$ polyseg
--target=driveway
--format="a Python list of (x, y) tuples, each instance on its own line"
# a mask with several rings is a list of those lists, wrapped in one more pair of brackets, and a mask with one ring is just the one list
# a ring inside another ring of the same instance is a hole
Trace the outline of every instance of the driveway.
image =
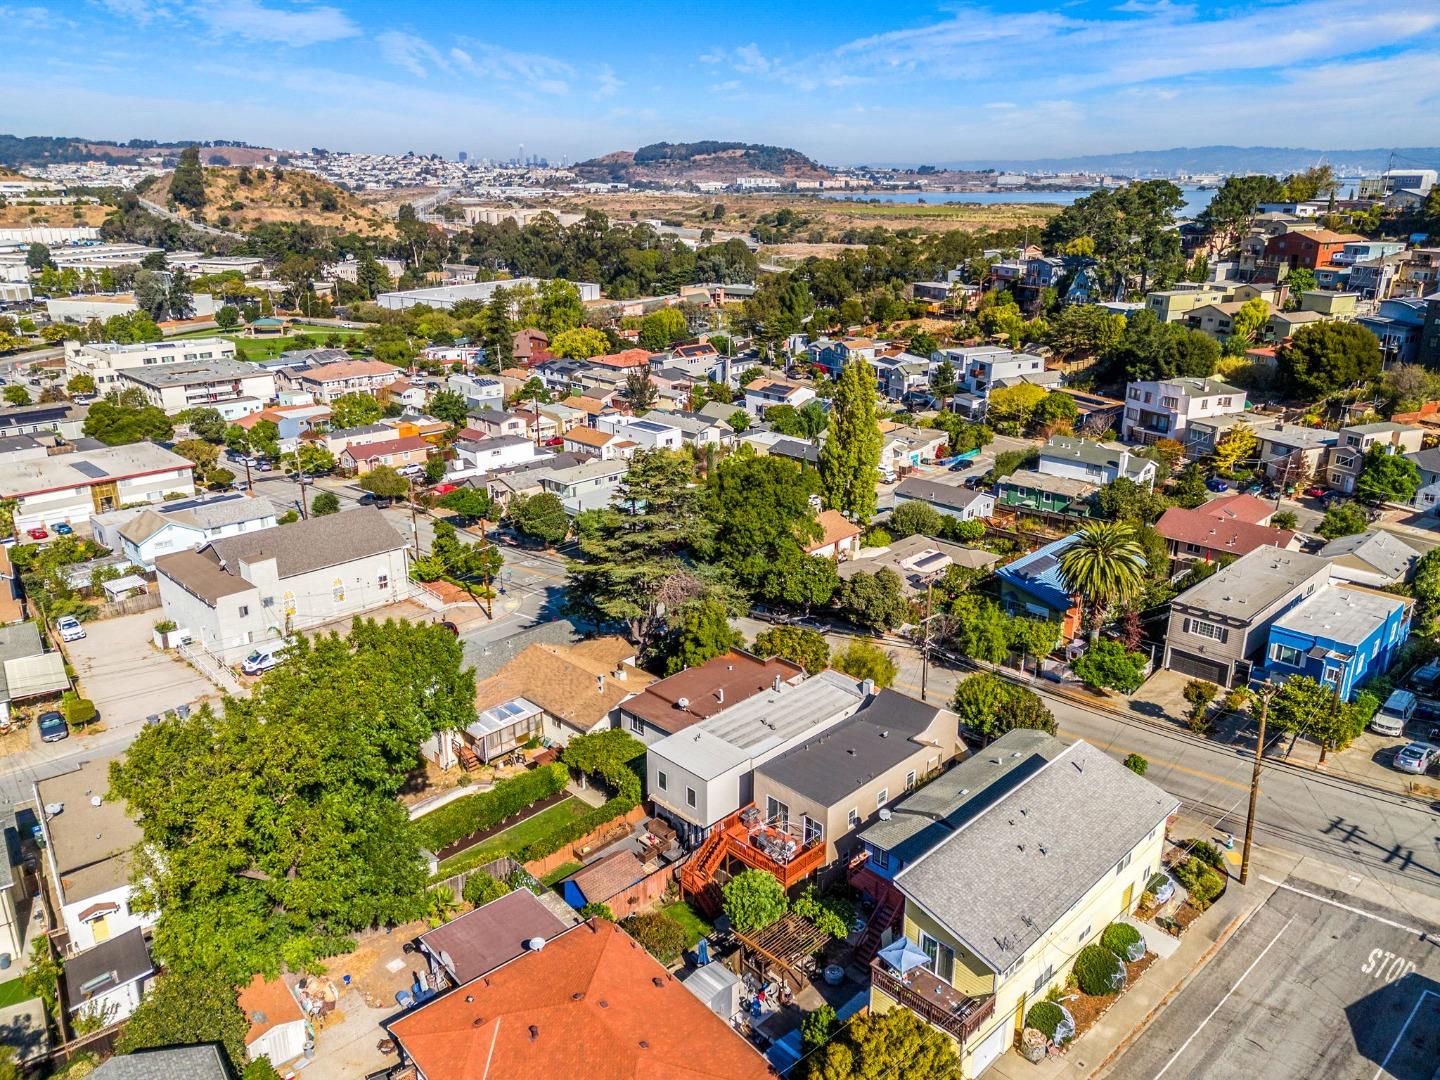
[(85, 624), (87, 637), (67, 644), (66, 649), (84, 695), (94, 701), (103, 723), (110, 729), (143, 722), (146, 716), (218, 695), (212, 684), (182, 661), (153, 647), (152, 627), (164, 612), (155, 610)]

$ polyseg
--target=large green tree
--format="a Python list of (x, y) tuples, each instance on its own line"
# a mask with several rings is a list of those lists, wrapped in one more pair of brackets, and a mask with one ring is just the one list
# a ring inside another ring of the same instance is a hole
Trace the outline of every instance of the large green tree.
[(437, 731), (459, 729), (474, 721), (474, 671), (463, 670), (460, 642), (438, 625), (356, 620), (348, 636), (296, 637), (284, 661), (253, 688), (250, 698), (228, 697), (220, 704), (145, 729), (111, 770), (111, 789), (143, 830), (133, 869), (135, 908), (159, 913), (153, 950), (169, 971), (221, 974), (235, 986), (256, 971), (274, 972), (282, 962), (297, 969), (347, 945), (342, 936), (367, 926), (407, 921), (422, 912), (426, 874), (414, 833), (396, 795), (420, 760), (419, 743)]
[(1284, 191), (1282, 183), (1271, 175), (1228, 176), (1197, 218), (1198, 223), (1211, 238), (1216, 247), (1223, 253), (1246, 235), (1262, 203), (1281, 201)]
[(1143, 309), (1131, 316), (1118, 340), (1103, 355), (1106, 369), (1113, 378), (1131, 381), (1193, 377), (1205, 378), (1213, 374), (1221, 356), (1220, 345), (1207, 335), (1177, 323), (1162, 323), (1151, 310)]
[(184, 148), (181, 152), (175, 169), (171, 177), (169, 195), (178, 205), (193, 210), (200, 210), (205, 206), (206, 200), (203, 169), (200, 163), (198, 147), (192, 145)]
[(882, 632), (895, 629), (908, 619), (910, 607), (905, 595), (903, 582), (899, 575), (886, 566), (873, 573), (861, 572), (850, 577), (841, 585), (838, 598), (841, 609), (847, 617), (858, 625), (873, 632)]
[[(819, 489), (816, 473), (789, 459), (771, 455), (761, 457), (742, 452), (721, 463), (712, 473), (706, 491), (705, 511), (712, 524), (712, 541), (704, 555), (730, 568), (739, 584), (758, 598), (778, 603), (785, 588), (782, 578), (791, 573), (801, 573), (802, 560), (809, 560), (803, 545), (819, 540), (824, 532), (814, 518), (809, 499)], [(810, 603), (824, 603), (831, 598), (827, 594)]]
[(520, 497), (513, 501), (508, 515), (517, 530), (522, 534), (552, 546), (563, 541), (570, 531), (570, 522), (560, 498), (552, 492), (543, 492), (526, 497)]
[(1047, 247), (1058, 250), (1087, 240), (1103, 285), (1110, 296), (1130, 289), (1142, 294), (1152, 287), (1152, 282), (1173, 280), (1184, 267), (1179, 234), (1174, 228), (1176, 213), (1185, 203), (1182, 190), (1170, 181), (1136, 181), (1122, 188), (1099, 190), (1076, 201), (1048, 222), (1042, 236)]
[(149, 403), (138, 387), (122, 391), (112, 392), (90, 406), (83, 427), (84, 434), (112, 446), (149, 440), (158, 442), (167, 441), (173, 436), (173, 423), (163, 410)]
[(785, 625), (773, 627), (763, 631), (756, 637), (753, 652), (764, 658), (777, 657), (799, 665), (809, 674), (815, 674), (828, 667), (830, 656), (829, 646), (823, 634), (819, 631), (803, 627)]
[(1276, 352), (1280, 376), (1303, 400), (1314, 400), (1346, 388), (1370, 382), (1380, 375), (1381, 358), (1378, 338), (1367, 328), (1356, 323), (1333, 321), (1322, 321), (1301, 326)]
[(1378, 503), (1384, 502), (1409, 503), (1421, 486), (1421, 476), (1414, 462), (1382, 445), (1374, 444), (1366, 454), (1363, 469), (1356, 483), (1356, 494), (1363, 499)]
[(718, 599), (710, 598), (691, 606), (681, 619), (674, 650), (666, 662), (666, 674), (672, 674), (703, 663), (742, 645), (744, 641), (743, 635), (731, 625), (725, 604)]
[(826, 504), (861, 524), (866, 524), (875, 513), (878, 498), (879, 464), (882, 442), (876, 410), (877, 391), (874, 370), (861, 358), (845, 366), (837, 383), (830, 410), (827, 440), (820, 450), (819, 471), (822, 493)]
[(958, 683), (951, 704), (962, 724), (977, 732), (989, 743), (1010, 730), (1018, 728), (1041, 730), (1053, 735), (1056, 731), (1056, 722), (1040, 697), (1032, 691), (989, 673), (984, 672), (972, 675)]

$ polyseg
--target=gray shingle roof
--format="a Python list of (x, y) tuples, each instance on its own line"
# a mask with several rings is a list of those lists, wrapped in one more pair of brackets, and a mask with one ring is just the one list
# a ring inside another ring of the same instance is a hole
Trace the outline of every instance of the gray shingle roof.
[(1134, 848), (1159, 827), (1178, 804), (1176, 799), (1096, 748), (1080, 740), (897, 876), (895, 883), (995, 971), (1002, 972), (1016, 961)]
[(117, 937), (109, 939), (66, 960), (64, 964), (67, 1008), (72, 1011), (79, 1009), (87, 1000), (152, 973), (154, 969), (141, 929), (137, 927)]
[(758, 771), (793, 791), (831, 807), (883, 773), (905, 761), (921, 749), (915, 738), (927, 729), (941, 709), (886, 688), (853, 716), (762, 765)]
[(207, 548), (230, 566), (238, 566), (239, 562), (275, 557), (280, 577), (288, 577), (403, 547), (406, 541), (377, 507), (363, 507), (338, 514), (311, 518), (291, 524), (215, 540)]
[(899, 857), (903, 863), (911, 863), (1011, 789), (1013, 785), (1065, 750), (1065, 743), (1038, 730), (1015, 729), (958, 764), (893, 807), (890, 819), (875, 822), (860, 834), (860, 839)]
[(231, 1074), (223, 1059), (219, 1048), (215, 1043), (144, 1051), (112, 1057), (90, 1074), (93, 1080), (231, 1080)]
[(953, 509), (964, 509), (977, 499), (987, 496), (990, 492), (914, 477), (904, 479), (897, 488), (895, 494), (899, 496)]
[(1380, 529), (1367, 532), (1339, 538), (1328, 543), (1317, 552), (1320, 557), (1329, 559), (1349, 555), (1369, 565), (1385, 576), (1395, 580), (1405, 579), (1421, 555), (1393, 534)]

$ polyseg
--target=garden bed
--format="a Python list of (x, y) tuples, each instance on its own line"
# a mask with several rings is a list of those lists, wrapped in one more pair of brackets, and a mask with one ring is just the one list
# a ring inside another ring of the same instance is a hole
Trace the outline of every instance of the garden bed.
[(531, 804), (515, 817), (488, 828), (480, 830), (449, 845), (434, 853), (442, 862), (484, 843), (491, 838), (509, 831), (537, 816), (549, 809), (573, 797), (567, 791), (560, 791)]
[(1132, 987), (1134, 983), (1158, 957), (1155, 953), (1147, 951), (1139, 960), (1132, 963), (1125, 962), (1126, 974), (1126, 983), (1118, 992), (1102, 995), (1087, 995), (1077, 988), (1067, 993), (1061, 1002), (1070, 1012), (1076, 1025), (1076, 1035), (1065, 1044), (1070, 1046), (1101, 1018), (1114, 1002)]
[(543, 801), (549, 805), (533, 813), (529, 813), (521, 820), (491, 831), (490, 837), (468, 844), (440, 863), (439, 876), (446, 877), (506, 855), (515, 856), (518, 851), (583, 818), (593, 809), (582, 801), (566, 794), (562, 794)]

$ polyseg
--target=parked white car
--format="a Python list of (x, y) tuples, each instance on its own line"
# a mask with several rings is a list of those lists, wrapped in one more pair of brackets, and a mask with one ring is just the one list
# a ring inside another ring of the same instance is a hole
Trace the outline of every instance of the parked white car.
[(1440, 748), (1424, 743), (1410, 743), (1396, 751), (1394, 760), (1395, 768), (1400, 771), (1413, 774), (1425, 774), (1440, 754)]
[(56, 627), (60, 634), (63, 641), (69, 642), (85, 638), (86, 632), (82, 624), (73, 616), (61, 616), (56, 623)]

